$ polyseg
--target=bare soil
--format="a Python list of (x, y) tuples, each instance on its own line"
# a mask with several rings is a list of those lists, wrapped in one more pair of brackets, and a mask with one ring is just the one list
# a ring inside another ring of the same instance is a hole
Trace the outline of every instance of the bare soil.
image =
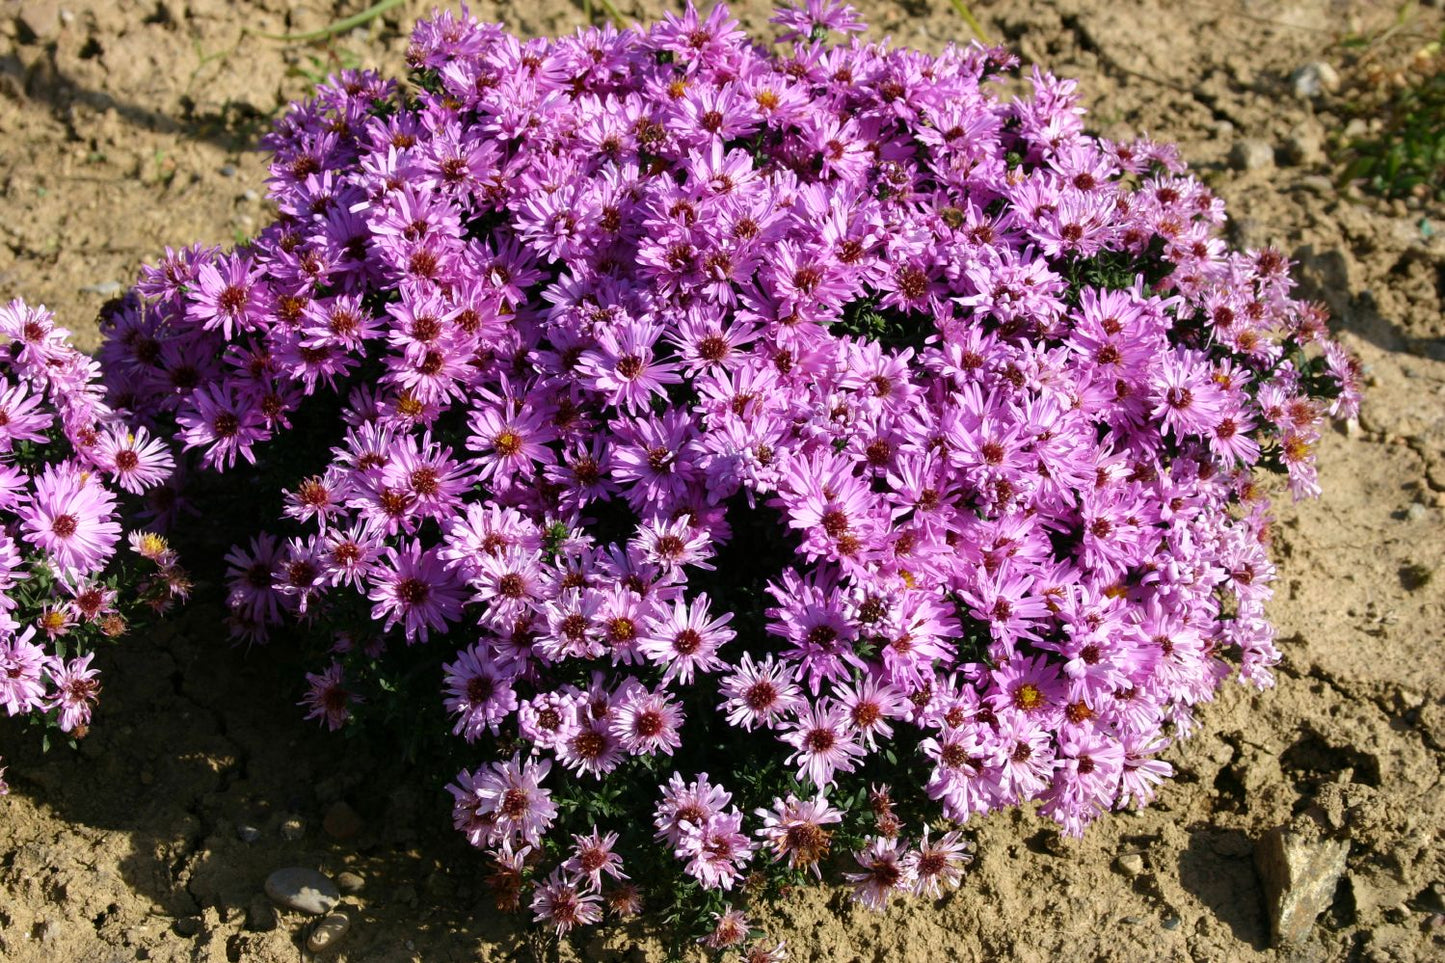
[[(1374, 38), (1393, 24), (1396, 5), (1349, 0), (979, 0), (971, 5), (988, 31), (1033, 61), (1080, 80), (1095, 130), (1114, 137), (1143, 133), (1171, 141), (1228, 202), (1236, 244), (1275, 244), (1296, 260), (1303, 293), (1328, 303), (1342, 337), (1368, 366), (1366, 407), (1360, 421), (1327, 437), (1320, 448), (1323, 499), (1278, 507), (1276, 619), (1286, 657), (1272, 692), (1229, 687), (1203, 712), (1201, 732), (1169, 755), (1179, 774), (1150, 810), (1104, 819), (1079, 843), (1063, 841), (1032, 812), (1002, 813), (969, 826), (979, 854), (965, 886), (935, 904), (915, 900), (875, 916), (829, 891), (795, 894), (767, 920), (800, 960), (1445, 960), (1445, 660), (1440, 643), (1445, 614), (1445, 211), (1415, 202), (1380, 202), (1337, 187), (1318, 145), (1341, 126), (1355, 52), (1337, 44), (1347, 31)], [(480, 884), (478, 859), (449, 828), (446, 794), (366, 745), (326, 735), (299, 720), (299, 664), (272, 648), (261, 657), (228, 646), (217, 612), (195, 609), (179, 622), (103, 655), (106, 689), (93, 732), (78, 749), (44, 754), (8, 720), (0, 728), (13, 794), (0, 802), (0, 958), (15, 961), (227, 960), (272, 963), (305, 959), (306, 919), (270, 910), (261, 883), (272, 869), (293, 864), (361, 875), (352, 930), (328, 956), (357, 961), (529, 958), (527, 929), (493, 912)], [(282, 43), (254, 35), (314, 30), (366, 6), (362, 0), (10, 0), (0, 5), (0, 298), (23, 296), (53, 307), (86, 348), (97, 344), (96, 309), (168, 245), (231, 243), (265, 223), (264, 157), (250, 148), (269, 117), (309, 86), (305, 74), (358, 64), (399, 72), (408, 28), (431, 4), (414, 0), (326, 47)], [(1315, 805), (1348, 835), (1349, 869), (1306, 943), (1276, 950), (1252, 853), (1262, 833)], [(933, 49), (968, 32), (946, 3), (858, 1), (876, 36)], [(472, 11), (529, 36), (571, 31), (584, 19), (580, 0), (532, 0), (520, 5), (473, 2)], [(635, 925), (546, 952), (580, 960), (657, 960), (665, 955), (655, 934)], [(1292, 93), (1291, 72), (1321, 60), (1345, 74), (1345, 90), (1310, 101)], [(343, 799), (365, 820), (360, 834), (338, 842), (322, 830), (323, 816)], [(1374, 50), (1441, 31), (1440, 9), (1427, 5)], [(1231, 171), (1230, 150), (1249, 138), (1274, 147), (1278, 163)], [(734, 8), (749, 29), (763, 28), (769, 8), (752, 2)], [(622, 12), (650, 20), (662, 6), (623, 0)], [(1129, 853), (1143, 858), (1136, 876), (1115, 867)]]

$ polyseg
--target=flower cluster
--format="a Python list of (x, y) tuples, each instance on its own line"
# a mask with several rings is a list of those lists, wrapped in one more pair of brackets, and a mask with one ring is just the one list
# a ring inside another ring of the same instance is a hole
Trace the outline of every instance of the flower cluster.
[[(163, 440), (132, 429), (105, 404), (97, 364), (70, 345), (67, 330), (57, 326), (51, 313), (16, 300), (0, 308), (0, 525), (0, 705), (8, 715), (38, 718), (76, 739), (85, 736), (100, 688), (93, 650), (98, 640), (123, 636), (136, 605), (163, 611), (190, 588), (166, 542), (150, 532), (130, 532), (127, 552), (121, 552), (120, 497), (143, 494), (170, 478), (175, 460)], [(131, 552), (141, 557), (130, 561), (120, 557)]]
[[(649, 29), (587, 28), (568, 38), (523, 40), (465, 15), (441, 14), (415, 28), (406, 88), (362, 71), (336, 75), (267, 135), (276, 220), (241, 248), (169, 251), (108, 320), (103, 355), (111, 402), (175, 436), (205, 470), (237, 474), (309, 454), (315, 463), (287, 482), (279, 534), (259, 534), (228, 556), (232, 633), (257, 643), (291, 620), (332, 641), (329, 665), (309, 677), (309, 714), (335, 729), (382, 697), (367, 675), (394, 655), (431, 669), (453, 727), (477, 761), (451, 785), (457, 827), (494, 862), (497, 898), (563, 930), (640, 907), (668, 881), (703, 894), (750, 892), (769, 877), (822, 872), (846, 846), (857, 868), (838, 866), (866, 906), (956, 885), (969, 855), (956, 827), (975, 815), (1033, 800), (1070, 835), (1113, 808), (1146, 803), (1171, 768), (1158, 757), (1227, 676), (1266, 686), (1278, 656), (1264, 609), (1271, 590), (1265, 470), (1283, 473), (1296, 497), (1317, 491), (1312, 455), (1326, 418), (1354, 413), (1358, 375), (1315, 306), (1292, 299), (1286, 261), (1276, 250), (1230, 251), (1218, 235), (1224, 208), (1165, 145), (1109, 142), (1087, 133), (1073, 83), (1033, 70), (1031, 97), (1003, 98), (992, 81), (1016, 65), (1003, 49), (949, 47), (937, 56), (834, 36), (862, 29), (852, 10), (825, 0), (779, 13), (788, 46), (781, 55), (750, 42), (723, 7), (669, 17)], [(749, 927), (718, 901), (713, 945), (741, 945)]]

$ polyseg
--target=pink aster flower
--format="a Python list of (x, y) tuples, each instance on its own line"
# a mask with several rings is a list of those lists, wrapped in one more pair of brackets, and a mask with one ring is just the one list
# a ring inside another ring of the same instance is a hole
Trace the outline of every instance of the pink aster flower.
[(220, 330), (223, 337), (229, 342), (235, 334), (253, 330), (259, 326), (269, 305), (268, 287), (260, 282), (261, 272), (254, 267), (249, 257), (233, 254), (203, 261), (198, 269), (188, 311), (204, 330)]
[(597, 349), (583, 354), (578, 371), (589, 379), (591, 387), (604, 394), (609, 403), (634, 414), (647, 410), (650, 399), (655, 396), (666, 397), (666, 385), (680, 383), (682, 379), (674, 363), (659, 360), (653, 351), (663, 331), (661, 325), (645, 320), (624, 320), (616, 323), (616, 328), (603, 328), (596, 333)]
[(709, 821), (728, 807), (732, 797), (721, 785), (712, 785), (707, 773), (700, 773), (692, 782), (685, 782), (680, 773), (674, 773), (663, 789), (654, 821), (657, 838), (666, 840), (674, 849), (680, 845), (686, 824), (699, 825)]
[(452, 733), (460, 734), (469, 742), (475, 741), (486, 730), (496, 735), (502, 722), (516, 710), (518, 703), (510, 675), (500, 671), (481, 642), (459, 651), (456, 663), (443, 665), (447, 696), (445, 708), (458, 717)]
[(66, 465), (47, 465), (34, 482), (34, 490), (27, 504), (19, 510), (22, 537), (34, 547), (49, 554), (61, 568), (87, 574), (97, 572), (104, 566), (121, 534), (121, 525), (113, 519), (116, 503), (114, 496), (100, 485), (97, 478)]
[(616, 832), (603, 834), (594, 826), (588, 835), (573, 834), (574, 847), (569, 858), (561, 864), (561, 869), (582, 883), (584, 889), (594, 892), (600, 891), (604, 874), (618, 881), (628, 880), (628, 875), (622, 871), (622, 858), (614, 850), (619, 837)]
[(862, 871), (842, 874), (854, 884), (853, 899), (877, 913), (883, 911), (893, 893), (911, 890), (915, 883), (910, 862), (902, 850), (902, 840), (873, 836), (864, 848), (853, 855)]
[(345, 686), (344, 669), (339, 662), (333, 661), (331, 665), (321, 673), (306, 673), (306, 679), (309, 689), (298, 704), (308, 709), (305, 719), (318, 719), (325, 723), (331, 732), (340, 729), (351, 716), (350, 705), (363, 700)]
[(270, 436), (261, 410), (233, 387), (223, 383), (200, 387), (187, 398), (187, 406), (176, 415), (177, 424), (182, 428), (181, 438), (186, 449), (205, 447), (202, 462), (209, 467), (220, 469), (232, 467), (238, 456), (255, 463), (254, 445)]
[(959, 831), (948, 831), (935, 840), (930, 840), (930, 827), (925, 825), (922, 836), (917, 846), (904, 857), (904, 868), (913, 881), (912, 891), (915, 896), (925, 896), (935, 899), (943, 895), (944, 890), (957, 888), (963, 877), (965, 866), (972, 861), (968, 845)]
[(729, 812), (716, 814), (710, 819), (699, 823), (687, 822), (682, 825), (682, 837), (677, 846), (677, 856), (686, 859), (686, 871), (706, 890), (731, 890), (742, 874), (742, 870), (753, 856), (753, 846), (741, 830), (742, 814), (734, 810)]
[(382, 622), (383, 633), (401, 621), (407, 643), (427, 641), (430, 630), (444, 630), (460, 617), (464, 595), (460, 584), (452, 573), (440, 562), (434, 549), (423, 550), (418, 542), (411, 540), (399, 549), (388, 547), (384, 552), (373, 575), (373, 587), (368, 596), (375, 604), (371, 612), (372, 620)]
[(24, 383), (12, 384), (0, 379), (4, 386), (0, 393), (0, 451), (10, 451), (17, 441), (30, 441), (43, 444), (49, 441), (44, 431), (52, 424), (53, 416), (42, 409), (43, 396), (35, 393)]
[(846, 710), (834, 700), (823, 699), (798, 714), (798, 719), (782, 734), (781, 739), (796, 750), (787, 761), (798, 766), (800, 777), (805, 776), (820, 790), (831, 786), (835, 772), (852, 772), (865, 752), (850, 729)]
[(585, 926), (598, 922), (602, 915), (602, 898), (598, 893), (581, 891), (578, 884), (559, 867), (548, 879), (537, 887), (531, 905), (536, 922), (549, 924), (560, 937), (577, 926)]
[(95, 452), (96, 460), (111, 476), (117, 485), (126, 491), (137, 494), (166, 480), (174, 470), (174, 459), (164, 439), (149, 437), (145, 427), (138, 427), (133, 432), (123, 427), (116, 427), (102, 434)]
[(680, 704), (661, 692), (649, 692), (644, 688), (639, 688), (626, 698), (616, 712), (611, 724), (612, 731), (628, 752), (637, 755), (660, 753), (671, 755), (681, 744), (680, 727), (685, 719)]
[(472, 839), (473, 845), (499, 845), (506, 840), (536, 845), (557, 817), (558, 811), (549, 791), (540, 785), (551, 769), (551, 761), (544, 759), (522, 760), (519, 755), (510, 759), (492, 763), (474, 773), (461, 772), (457, 783), (448, 787), (455, 800), (454, 816), (464, 815), (484, 819)]
[(0, 705), (4, 705), (9, 716), (24, 714), (43, 705), (46, 691), (44, 676), (46, 668), (46, 657), (42, 648), (31, 641), (36, 633), (34, 627), (27, 627), (22, 634), (0, 640)]
[(831, 844), (832, 832), (825, 827), (841, 822), (843, 813), (830, 804), (820, 791), (813, 798), (801, 800), (791, 794), (785, 799), (775, 799), (770, 809), (757, 809), (756, 814), (763, 819), (764, 825), (756, 833), (772, 849), (774, 861), (787, 858), (789, 868), (807, 868), (821, 878), (820, 861), (828, 855)]
[(777, 662), (771, 654), (754, 663), (751, 653), (744, 652), (735, 672), (723, 677), (720, 687), (726, 701), (719, 707), (726, 710), (728, 723), (750, 731), (756, 726), (775, 727), (781, 717), (797, 710), (803, 703), (802, 693), (794, 681), (791, 670), (786, 662)]
[(713, 672), (726, 665), (717, 653), (719, 648), (737, 634), (726, 627), (732, 618), (731, 612), (709, 620), (710, 601), (705, 594), (699, 594), (689, 603), (680, 599), (674, 602), (671, 610), (647, 621), (638, 645), (639, 651), (651, 661), (664, 668), (663, 682), (676, 679), (683, 685), (691, 684), (695, 673)]

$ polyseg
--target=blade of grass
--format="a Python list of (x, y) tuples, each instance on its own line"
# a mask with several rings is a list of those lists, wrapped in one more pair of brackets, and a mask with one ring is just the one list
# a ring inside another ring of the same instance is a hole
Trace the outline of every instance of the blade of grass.
[(254, 35), (267, 39), (291, 43), (306, 42), (323, 39), (353, 29), (366, 23), (387, 11), (402, 4), (405, 0), (380, 0), (369, 8), (314, 31), (296, 34), (271, 34), (258, 31), (247, 31)]
[(612, 1), (613, 0), (596, 0), (606, 15), (618, 29), (623, 29), (625, 26), (624, 18)]
[(981, 25), (963, 0), (950, 0), (951, 5), (978, 39), (986, 45), (991, 43)]

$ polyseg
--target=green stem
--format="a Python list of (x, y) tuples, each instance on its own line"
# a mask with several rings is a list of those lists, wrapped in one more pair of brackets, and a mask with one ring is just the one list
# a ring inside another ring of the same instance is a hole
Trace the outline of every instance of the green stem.
[(364, 24), (389, 10), (402, 4), (405, 0), (380, 0), (369, 8), (317, 30), (305, 33), (279, 35), (247, 30), (252, 34), (267, 39), (285, 42), (306, 42), (323, 39), (347, 31)]
[(598, 0), (598, 2), (607, 16), (617, 28), (621, 29), (625, 27), (625, 22), (622, 15), (611, 0)]
[(987, 45), (991, 43), (981, 25), (963, 0), (950, 0), (951, 5), (981, 42)]

